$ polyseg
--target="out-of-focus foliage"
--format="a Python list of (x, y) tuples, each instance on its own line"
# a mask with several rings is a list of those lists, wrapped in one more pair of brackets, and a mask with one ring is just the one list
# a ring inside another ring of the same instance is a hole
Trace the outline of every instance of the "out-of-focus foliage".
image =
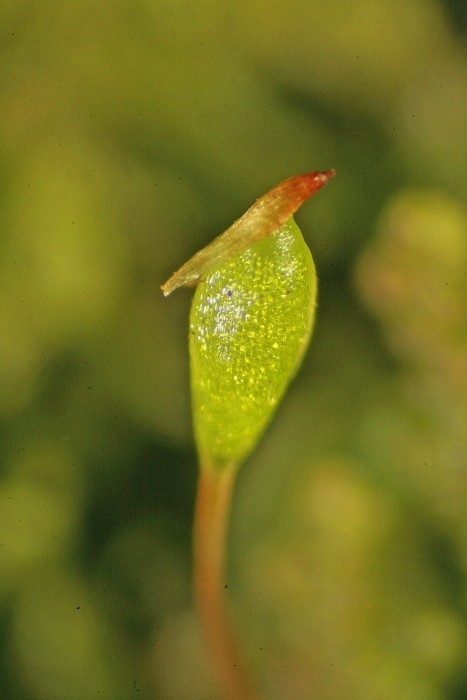
[(320, 281), (318, 320), (310, 353), (264, 441), (241, 472), (231, 530), (229, 591), (246, 655), (268, 700), (463, 700), (467, 693), (467, 104), (466, 15), (455, 2), (436, 0), (309, 1), (119, 0), (5, 0), (0, 5), (0, 696), (9, 700), (129, 700), (218, 700), (204, 658), (190, 598), (190, 532), (196, 465), (189, 411), (187, 345), (189, 294), (182, 291), (164, 301), (158, 287), (194, 251), (232, 223), (255, 198), (288, 175), (335, 166), (339, 176), (298, 217), (317, 264)]

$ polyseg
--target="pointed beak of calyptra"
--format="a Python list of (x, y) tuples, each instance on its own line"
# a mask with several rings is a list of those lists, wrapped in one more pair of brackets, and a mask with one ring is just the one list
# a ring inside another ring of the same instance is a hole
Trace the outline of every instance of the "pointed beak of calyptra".
[(330, 169), (326, 171), (320, 171), (313, 173), (314, 179), (316, 184), (316, 188), (319, 188), (327, 184), (330, 179), (335, 176), (336, 172), (335, 169)]

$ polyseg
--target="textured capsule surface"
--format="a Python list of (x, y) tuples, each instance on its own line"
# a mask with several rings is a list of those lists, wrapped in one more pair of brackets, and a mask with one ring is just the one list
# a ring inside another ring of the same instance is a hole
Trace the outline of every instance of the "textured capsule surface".
[(270, 236), (237, 253), (203, 275), (194, 295), (190, 317), (190, 350), (192, 393), (195, 432), (202, 463), (218, 466), (241, 463), (255, 445), (297, 369), (312, 330), (316, 293), (316, 276), (312, 257), (297, 225), (290, 217), (285, 224)]

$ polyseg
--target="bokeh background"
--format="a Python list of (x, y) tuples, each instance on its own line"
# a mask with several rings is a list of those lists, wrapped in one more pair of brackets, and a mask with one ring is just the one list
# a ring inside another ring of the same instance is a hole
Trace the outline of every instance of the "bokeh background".
[(255, 199), (280, 180), (303, 171), (334, 167), (338, 174), (297, 216), (315, 258), (320, 278), (319, 312), (313, 341), (300, 372), (263, 441), (241, 473), (233, 508), (229, 555), (229, 589), (239, 640), (267, 700), (463, 700), (467, 699), (467, 7), (457, 0), (234, 0), (230, 3), (213, 0), (2, 0), (0, 8), (0, 696), (6, 700), (219, 700), (202, 646), (190, 595), (190, 534), (197, 470), (189, 408), (187, 321), (191, 292), (183, 290), (164, 300), (158, 286), (197, 249), (231, 224)]

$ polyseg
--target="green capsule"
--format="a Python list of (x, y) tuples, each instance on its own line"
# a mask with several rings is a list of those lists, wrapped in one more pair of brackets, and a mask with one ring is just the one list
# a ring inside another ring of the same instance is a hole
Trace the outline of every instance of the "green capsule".
[(261, 197), (229, 229), (185, 263), (161, 288), (166, 296), (178, 287), (197, 284), (190, 315), (190, 350), (192, 401), (195, 433), (202, 469), (213, 469), (239, 465), (250, 453), (272, 416), (287, 387), (297, 370), (309, 340), (313, 324), (317, 286), (315, 269), (311, 254), (292, 216), (303, 201), (328, 182), (334, 170), (313, 172), (288, 178)]
[(316, 298), (316, 274), (311, 254), (296, 223), (291, 217), (279, 230), (229, 258), (202, 278), (195, 292), (190, 315), (190, 350), (192, 397), (195, 433), (202, 464), (220, 466), (241, 463), (254, 447), (274, 412), (289, 383), (295, 374), (308, 342), (312, 328)]

